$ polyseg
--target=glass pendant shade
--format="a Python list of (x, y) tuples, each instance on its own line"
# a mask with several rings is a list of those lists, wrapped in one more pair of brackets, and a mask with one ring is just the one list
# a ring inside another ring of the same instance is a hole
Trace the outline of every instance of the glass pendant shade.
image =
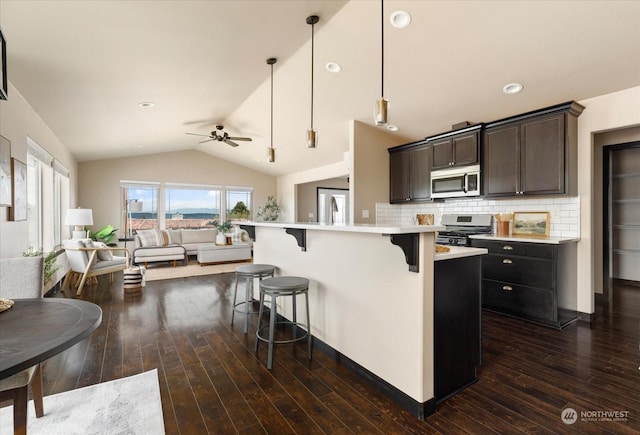
[(388, 118), (388, 100), (384, 99), (382, 96), (381, 99), (377, 100), (374, 107), (374, 118), (376, 126), (383, 126), (387, 125), (389, 121)]
[(275, 162), (275, 148), (270, 147), (268, 148), (267, 149), (267, 158), (269, 163), (271, 163)]
[(317, 131), (313, 129), (309, 129), (308, 131), (307, 129), (307, 147), (310, 148), (316, 148), (317, 142)]

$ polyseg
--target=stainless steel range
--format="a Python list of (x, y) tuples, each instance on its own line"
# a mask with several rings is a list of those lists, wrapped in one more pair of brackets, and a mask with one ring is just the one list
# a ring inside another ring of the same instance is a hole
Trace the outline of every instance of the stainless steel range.
[(445, 226), (445, 231), (440, 231), (436, 240), (436, 244), (447, 245), (470, 246), (470, 241), (469, 236), (476, 234), (487, 234), (492, 233), (493, 215), (489, 214), (446, 214), (442, 216), (441, 225)]

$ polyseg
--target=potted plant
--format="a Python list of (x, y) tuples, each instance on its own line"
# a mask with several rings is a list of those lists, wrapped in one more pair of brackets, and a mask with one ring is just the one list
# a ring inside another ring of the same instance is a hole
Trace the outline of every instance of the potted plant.
[(257, 217), (265, 221), (275, 221), (278, 219), (281, 209), (276, 200), (273, 196), (269, 195), (265, 205), (257, 209)]
[(233, 225), (228, 221), (219, 222), (219, 221), (214, 224), (218, 231), (216, 238), (216, 244), (220, 245), (224, 245), (229, 244), (230, 237), (227, 237), (227, 233), (229, 233)]

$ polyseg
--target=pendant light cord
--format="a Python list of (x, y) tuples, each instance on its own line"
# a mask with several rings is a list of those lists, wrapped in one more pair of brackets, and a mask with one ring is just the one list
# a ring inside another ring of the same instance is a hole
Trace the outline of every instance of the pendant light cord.
[(383, 0), (381, 0), (381, 96), (384, 100), (384, 5)]
[(273, 63), (269, 66), (271, 66), (271, 106), (270, 125), (271, 129), (270, 138), (270, 147), (273, 148)]
[(312, 45), (311, 62), (311, 130), (313, 130), (313, 121), (314, 99), (314, 24), (311, 25), (312, 31), (312, 37), (311, 41)]

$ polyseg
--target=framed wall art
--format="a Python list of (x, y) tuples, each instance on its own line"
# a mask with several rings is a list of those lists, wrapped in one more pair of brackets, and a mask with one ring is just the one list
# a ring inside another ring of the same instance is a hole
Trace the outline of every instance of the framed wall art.
[(514, 235), (537, 236), (544, 237), (549, 235), (550, 221), (550, 212), (514, 212), (514, 219), (512, 233)]
[(8, 96), (8, 89), (7, 66), (7, 59), (6, 40), (5, 40), (1, 30), (0, 31), (0, 100), (7, 100)]
[(14, 158), (12, 160), (12, 172), (13, 184), (12, 197), (13, 201), (10, 210), (10, 220), (17, 221), (27, 220), (27, 168), (26, 164)]
[(5, 207), (10, 207), (12, 204), (12, 195), (11, 160), (11, 145), (10, 141), (0, 135), (0, 206)]

